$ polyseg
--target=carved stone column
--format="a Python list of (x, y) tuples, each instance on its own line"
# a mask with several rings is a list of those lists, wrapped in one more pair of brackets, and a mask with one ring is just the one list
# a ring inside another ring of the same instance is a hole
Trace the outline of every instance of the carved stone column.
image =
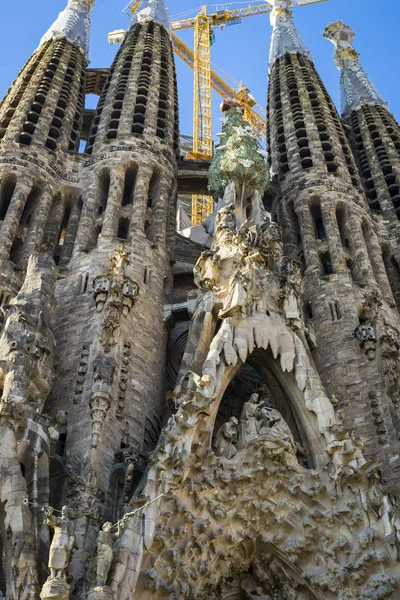
[(81, 209), (80, 200), (78, 199), (73, 206), (67, 226), (67, 229), (61, 256), (59, 264), (62, 266), (67, 265), (71, 257), (79, 225), (79, 222), (81, 214)]
[(154, 241), (159, 241), (165, 244), (168, 219), (167, 214), (169, 208), (171, 188), (170, 181), (165, 177), (163, 177), (160, 182), (158, 197), (154, 211), (153, 217), (154, 221), (153, 225), (154, 229)]
[(368, 281), (373, 282), (374, 278), (371, 264), (369, 258), (367, 247), (365, 242), (361, 224), (360, 217), (350, 208), (348, 212), (348, 229), (352, 232), (352, 236), (349, 239), (350, 246), (364, 283)]
[(302, 244), (306, 266), (307, 270), (314, 270), (319, 274), (321, 274), (321, 269), (319, 257), (311, 214), (308, 205), (301, 210), (295, 211), (299, 218), (302, 240), (303, 244)]
[(375, 232), (369, 229), (366, 234), (366, 243), (375, 277), (381, 289), (383, 296), (391, 305), (395, 305), (394, 299), (382, 255), (382, 250)]
[(142, 232), (144, 231), (145, 221), (146, 215), (149, 186), (152, 174), (150, 168), (140, 167), (136, 179), (134, 195), (134, 204), (132, 213), (131, 230), (136, 230)]
[(50, 212), (53, 200), (53, 194), (50, 188), (45, 188), (42, 192), (36, 206), (33, 214), (31, 226), (25, 242), (24, 253), (24, 260), (27, 261), (30, 254), (37, 252), (41, 249), (44, 233), (45, 225)]
[(99, 183), (97, 177), (96, 180), (90, 184), (86, 192), (83, 196), (83, 206), (81, 218), (79, 225), (76, 241), (74, 253), (88, 249), (93, 244), (95, 224), (95, 220), (97, 205), (98, 191)]
[(102, 237), (114, 237), (117, 235), (118, 223), (120, 212), (123, 193), (125, 175), (123, 167), (112, 169), (110, 173), (110, 189), (105, 212), (103, 226), (101, 234)]
[(0, 232), (0, 262), (7, 260), (9, 257), (13, 242), (19, 226), (20, 221), (31, 186), (30, 184), (22, 182), (17, 182), (11, 201)]
[(346, 261), (343, 246), (341, 240), (334, 207), (329, 203), (322, 201), (321, 204), (321, 210), (331, 259), (333, 270), (335, 272), (342, 272), (346, 270)]

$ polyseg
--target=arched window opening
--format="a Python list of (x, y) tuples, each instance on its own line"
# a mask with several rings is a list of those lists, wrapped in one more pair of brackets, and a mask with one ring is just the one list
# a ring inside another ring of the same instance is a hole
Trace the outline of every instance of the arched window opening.
[(128, 239), (129, 231), (129, 220), (126, 218), (121, 218), (119, 221), (118, 228), (117, 237), (124, 240)]
[(313, 314), (312, 305), (311, 301), (306, 301), (304, 305), (304, 314), (306, 318), (306, 319), (310, 320), (313, 319)]
[(89, 273), (88, 272), (81, 274), (79, 277), (77, 289), (78, 294), (83, 294), (87, 292), (89, 281)]
[(321, 262), (323, 269), (324, 275), (329, 275), (333, 274), (333, 266), (331, 260), (330, 253), (326, 252), (321, 255)]
[(15, 264), (18, 264), (21, 258), (22, 258), (23, 240), (18, 234), (14, 239), (10, 252), (10, 261)]
[(12, 198), (15, 190), (16, 184), (16, 177), (13, 175), (5, 175), (2, 180), (0, 188), (0, 221), (4, 221), (6, 215)]
[[(240, 369), (226, 390), (220, 404), (214, 427), (212, 445), (214, 449), (218, 432), (233, 416), (238, 420), (237, 440), (235, 444), (238, 451), (244, 448), (249, 439), (261, 435), (268, 434), (268, 418), (263, 408), (269, 407), (278, 412), (281, 418), (276, 421), (277, 427), (284, 432), (285, 438), (291, 439), (292, 448), (300, 464), (307, 468), (313, 468), (314, 464), (312, 453), (306, 432), (303, 428), (286, 391), (276, 375), (267, 365), (264, 352), (256, 351), (247, 362)], [(252, 394), (258, 394), (257, 405), (252, 423), (252, 431), (245, 431), (246, 412), (247, 408), (244, 404), (249, 402)]]
[(341, 320), (342, 316), (339, 302), (336, 300), (332, 300), (327, 304), (329, 304), (330, 312), (332, 321), (335, 322)]
[(325, 228), (322, 216), (321, 209), (320, 205), (318, 203), (314, 203), (310, 205), (310, 211), (314, 222), (314, 226), (317, 239), (322, 241), (326, 241), (327, 239)]
[(400, 311), (400, 268), (396, 260), (392, 254), (390, 246), (385, 245), (382, 249), (382, 254), (384, 263), (389, 281), (392, 291), (394, 297), (398, 308)]
[(37, 201), (42, 191), (42, 184), (38, 182), (35, 182), (27, 198), (25, 205), (20, 222), (21, 226), (25, 227), (29, 225), (36, 206)]
[(346, 219), (346, 212), (344, 204), (338, 204), (336, 211), (336, 217), (338, 225), (341, 240), (343, 247), (347, 250), (349, 250), (349, 244), (347, 236)]
[(156, 203), (157, 198), (159, 189), (159, 178), (160, 180), (158, 173), (153, 173), (149, 186), (147, 205), (147, 208), (154, 208)]
[(110, 175), (109, 170), (102, 170), (99, 175), (99, 182), (98, 191), (99, 195), (98, 200), (98, 215), (103, 214), (106, 208), (109, 194), (110, 184)]
[(137, 167), (134, 165), (129, 165), (126, 170), (125, 176), (125, 180), (123, 194), (121, 205), (126, 206), (132, 204), (134, 195), (135, 184), (137, 172)]
[(291, 227), (294, 234), (298, 246), (301, 246), (302, 242), (302, 240), (300, 230), (300, 226), (298, 216), (294, 209), (294, 207), (292, 203), (291, 202), (288, 206), (288, 213)]
[(145, 233), (147, 239), (152, 242), (154, 241), (154, 215), (157, 203), (159, 193), (160, 177), (156, 171), (152, 176), (149, 186), (147, 202), (147, 208), (146, 212), (144, 233)]
[(66, 233), (67, 235), (67, 229), (71, 212), (71, 207), (67, 206), (64, 211), (64, 214), (62, 220), (57, 243), (55, 247), (53, 256), (56, 264), (59, 264), (60, 259), (62, 250), (65, 243)]
[(184, 354), (187, 345), (190, 322), (186, 320), (186, 321), (177, 322), (170, 333), (167, 351), (166, 371), (167, 387), (168, 391), (172, 391), (176, 387), (179, 372)]

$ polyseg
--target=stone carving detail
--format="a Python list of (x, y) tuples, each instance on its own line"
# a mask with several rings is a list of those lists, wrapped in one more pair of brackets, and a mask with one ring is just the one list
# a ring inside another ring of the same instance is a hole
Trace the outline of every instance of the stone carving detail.
[(58, 578), (66, 580), (67, 570), (72, 551), (76, 547), (75, 542), (75, 529), (73, 519), (74, 516), (72, 510), (64, 505), (60, 518), (53, 515), (54, 510), (50, 506), (46, 512), (46, 523), (54, 529), (54, 536), (50, 547), (49, 558), (50, 578), (54, 579)]
[(90, 351), (90, 343), (83, 343), (82, 350), (78, 368), (78, 374), (76, 380), (74, 400), (75, 405), (81, 402), (83, 396), (84, 388), (85, 381), (88, 370), (89, 357)]
[(374, 420), (376, 427), (376, 431), (378, 435), (378, 440), (381, 445), (387, 443), (387, 439), (386, 435), (387, 433), (387, 429), (385, 423), (383, 414), (381, 408), (381, 404), (376, 393), (371, 391), (369, 394), (370, 404)]
[(93, 367), (94, 371), (93, 376), (94, 380), (89, 403), (91, 412), (92, 422), (92, 447), (96, 447), (98, 442), (105, 417), (111, 405), (112, 396), (111, 393), (116, 363), (111, 357), (104, 355), (100, 355), (94, 360)]
[(239, 423), (236, 417), (231, 417), (230, 421), (222, 425), (218, 431), (216, 436), (215, 445), (215, 451), (217, 455), (225, 458), (230, 459), (237, 453), (237, 449), (236, 445), (238, 437), (238, 433), (237, 428)]
[(125, 275), (125, 269), (129, 264), (129, 254), (122, 244), (113, 251), (110, 257), (110, 269), (107, 274), (96, 277), (93, 282), (93, 289), (97, 312), (104, 313), (102, 325), (100, 340), (103, 346), (107, 348), (116, 344), (119, 337), (120, 328), (119, 324), (121, 315), (126, 317), (129, 313), (139, 292), (139, 286)]
[(400, 406), (400, 339), (398, 331), (389, 325), (385, 325), (384, 332), (380, 338), (381, 352), (384, 362), (385, 381), (386, 387), (395, 407), (399, 412)]
[(113, 525), (110, 521), (103, 524), (103, 525), (98, 535), (97, 542), (97, 557), (96, 580), (96, 586), (105, 586), (107, 581), (108, 575), (110, 569), (113, 556), (113, 550), (114, 536), (112, 532)]
[(245, 598), (249, 600), (272, 600), (271, 596), (267, 594), (264, 594), (262, 589), (253, 579), (245, 578), (241, 583), (241, 588), (245, 594)]
[(73, 519), (74, 515), (70, 508), (64, 506), (60, 517), (56, 517), (53, 513), (54, 509), (49, 506), (46, 510), (46, 523), (55, 530), (49, 553), (49, 561), (50, 575), (43, 586), (40, 596), (42, 600), (52, 599), (63, 600), (68, 600), (69, 596), (70, 585), (67, 581), (67, 572), (73, 549), (77, 548), (75, 538), (75, 527)]
[(128, 378), (128, 374), (129, 360), (131, 352), (131, 342), (125, 339), (122, 352), (122, 365), (120, 369), (119, 385), (118, 398), (118, 406), (115, 413), (117, 418), (122, 419), (125, 405), (125, 399), (127, 387)]
[(44, 255), (32, 255), (29, 261), (26, 279), (18, 295), (7, 305), (2, 307), (6, 320), (0, 339), (0, 381), (3, 392), (0, 402), (0, 415), (6, 418), (12, 416), (16, 418), (26, 417), (41, 411), (45, 400), (52, 386), (54, 374), (53, 368), (54, 338), (49, 323), (54, 301), (52, 294), (55, 283), (55, 271), (53, 261)]
[[(192, 371), (183, 360), (183, 376), (172, 396), (177, 412), (170, 418), (149, 461), (146, 481), (138, 496), (130, 501), (130, 508), (142, 510), (127, 517), (117, 545), (108, 582), (116, 597), (129, 588), (143, 600), (169, 595), (178, 598), (190, 597), (192, 591), (205, 600), (228, 597), (225, 583), (234, 574), (253, 573), (247, 590), (239, 586), (246, 577), (239, 578), (236, 597), (293, 599), (316, 597), (335, 599), (340, 595), (351, 598), (388, 597), (395, 590), (390, 560), (394, 555), (394, 513), (384, 492), (379, 505), (376, 484), (367, 474), (372, 462), (365, 459), (361, 442), (340, 423), (303, 343), (304, 321), (296, 291), (302, 288), (298, 268), (283, 259), (274, 225), (267, 221), (262, 226), (247, 222), (238, 227), (233, 206), (225, 205), (216, 216), (216, 234), (212, 248), (201, 256), (194, 271), (199, 294), (188, 339), (188, 347), (201, 348), (201, 356), (191, 356)], [(211, 451), (212, 432), (222, 395), (234, 374), (254, 351), (270, 349), (277, 368), (296, 386), (310, 415), (307, 426), (314, 432), (314, 443), (321, 444), (320, 462), (315, 470), (308, 470), (298, 463), (293, 435), (278, 409), (256, 393), (244, 404), (239, 426), (234, 417), (220, 427), (214, 439), (215, 453)], [(282, 563), (266, 551), (272, 547), (286, 562)]]
[(259, 395), (255, 393), (250, 397), (249, 401), (244, 403), (240, 420), (240, 429), (239, 446), (243, 447), (250, 441), (259, 435), (261, 423), (257, 418), (260, 412), (261, 406), (263, 408), (264, 402), (259, 402)]
[(104, 502), (104, 493), (97, 487), (97, 477), (92, 468), (90, 458), (84, 456), (80, 453), (68, 456), (67, 457), (68, 489), (68, 497), (69, 505), (73, 511), (75, 518), (77, 519), (83, 516), (98, 520), (100, 519), (102, 502)]
[(356, 327), (354, 333), (360, 343), (361, 348), (363, 349), (366, 355), (369, 360), (373, 360), (376, 356), (377, 346), (377, 338), (375, 328), (373, 322), (365, 322), (367, 323), (362, 323)]
[(341, 72), (341, 82), (342, 100), (341, 112), (347, 116), (351, 111), (355, 111), (364, 105), (381, 105), (385, 106), (386, 104), (370, 81), (367, 75), (361, 66), (359, 59), (359, 54), (353, 46), (353, 40), (355, 33), (350, 27), (341, 21), (337, 21), (327, 25), (324, 31), (324, 37), (330, 40), (335, 45), (335, 64)]

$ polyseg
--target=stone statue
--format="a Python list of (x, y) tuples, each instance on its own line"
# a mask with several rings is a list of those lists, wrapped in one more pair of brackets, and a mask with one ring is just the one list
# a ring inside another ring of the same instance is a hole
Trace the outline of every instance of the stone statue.
[(225, 229), (232, 231), (234, 231), (236, 226), (236, 219), (233, 205), (230, 205), (223, 207), (218, 211), (216, 221), (216, 231), (217, 233)]
[(110, 569), (113, 556), (113, 550), (114, 536), (112, 533), (113, 525), (110, 521), (103, 524), (103, 525), (98, 535), (97, 542), (97, 560), (96, 579), (96, 583), (98, 586), (102, 586), (106, 585), (108, 574)]
[(49, 556), (49, 566), (51, 574), (51, 578), (58, 578), (66, 580), (67, 569), (73, 548), (77, 548), (75, 540), (75, 529), (72, 510), (68, 507), (64, 506), (61, 513), (61, 517), (57, 517), (53, 516), (53, 508), (49, 507), (46, 512), (46, 523), (54, 529), (54, 536), (50, 547)]
[(229, 282), (228, 294), (225, 299), (223, 307), (219, 314), (219, 318), (224, 318), (229, 317), (239, 312), (244, 312), (244, 308), (247, 300), (247, 294), (244, 274), (240, 271), (236, 271), (232, 276)]
[(246, 599), (251, 600), (272, 600), (270, 595), (264, 593), (261, 587), (252, 579), (246, 577), (241, 583), (241, 588), (245, 593)]
[(257, 418), (257, 414), (259, 410), (264, 404), (263, 402), (259, 402), (259, 396), (257, 393), (253, 393), (248, 401), (244, 403), (240, 419), (239, 447), (242, 448), (246, 445), (246, 443), (257, 436), (259, 432), (259, 424)]
[(230, 459), (237, 453), (237, 449), (235, 445), (238, 436), (237, 429), (239, 424), (237, 418), (232, 416), (229, 421), (221, 426), (217, 433), (216, 437), (215, 446), (215, 452), (218, 456)]
[(354, 434), (350, 434), (342, 425), (332, 425), (330, 431), (334, 434), (335, 438), (327, 447), (328, 454), (332, 456), (332, 460), (334, 468), (334, 479), (340, 479), (344, 476), (347, 477), (354, 475), (358, 475), (360, 470), (366, 463), (362, 450), (363, 446), (361, 442), (355, 438)]
[(273, 403), (269, 400), (267, 400), (266, 405), (262, 407), (260, 412), (262, 418), (261, 422), (260, 435), (271, 435), (283, 442), (286, 442), (288, 446), (287, 450), (296, 453), (296, 446), (290, 428), (278, 410), (274, 408)]
[(111, 271), (116, 275), (123, 274), (125, 266), (130, 264), (130, 259), (129, 261), (130, 254), (121, 242), (119, 247), (115, 248), (112, 252), (110, 256)]

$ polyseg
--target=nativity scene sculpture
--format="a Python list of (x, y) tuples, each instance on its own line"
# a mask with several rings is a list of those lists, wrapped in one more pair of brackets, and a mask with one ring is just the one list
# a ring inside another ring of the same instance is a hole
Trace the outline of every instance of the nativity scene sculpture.
[[(214, 236), (211, 248), (202, 253), (193, 271), (198, 293), (177, 385), (170, 397), (175, 410), (162, 431), (138, 494), (132, 499), (118, 539), (113, 548), (114, 558), (104, 585), (120, 600), (128, 600), (133, 592), (143, 600), (158, 598), (209, 600), (225, 599), (233, 574), (238, 577), (235, 598), (293, 600), (386, 598), (397, 591), (392, 573), (397, 559), (398, 519), (394, 503), (385, 492), (379, 478), (367, 477), (372, 462), (365, 458), (361, 442), (342, 426), (340, 415), (325, 390), (311, 356), (302, 296), (301, 265), (296, 257), (284, 256), (280, 228), (270, 220), (262, 205), (261, 196), (266, 179), (260, 160), (253, 166), (246, 160), (234, 160), (235, 144), (226, 144), (211, 179), (218, 206), (208, 224)], [(285, 391), (311, 456), (312, 469), (301, 465), (297, 459), (299, 447), (285, 418), (265, 394), (244, 395), (240, 415), (227, 414), (223, 423), (217, 418), (226, 390), (243, 365), (254, 355), (268, 365)], [(231, 133), (245, 139), (250, 135), (244, 123), (235, 123)], [(233, 119), (240, 121), (238, 109), (234, 107)]]

